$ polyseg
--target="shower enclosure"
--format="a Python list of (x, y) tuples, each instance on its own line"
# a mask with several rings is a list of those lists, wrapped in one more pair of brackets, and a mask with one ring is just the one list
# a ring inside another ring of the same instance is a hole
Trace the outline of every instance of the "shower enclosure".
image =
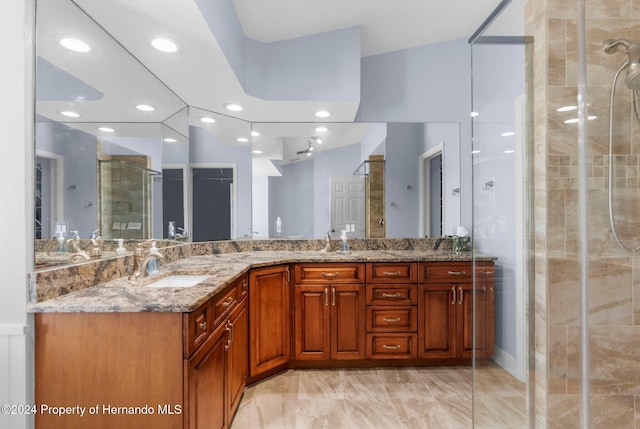
[[(514, 74), (504, 75), (504, 66), (522, 52), (508, 52), (506, 47), (472, 42), (473, 70), (473, 108), (481, 113), (474, 121), (474, 159), (474, 239), (477, 251), (492, 253), (516, 240), (515, 249), (525, 255), (521, 262), (530, 269), (523, 283), (512, 277), (507, 258), (498, 258), (496, 276), (503, 280), (496, 287), (496, 318), (508, 316), (509, 290), (520, 291), (525, 300), (526, 329), (516, 331), (516, 338), (526, 334), (526, 428), (636, 428), (640, 423), (640, 285), (640, 260), (636, 250), (640, 244), (640, 127), (635, 79), (639, 62), (635, 43), (640, 41), (640, 4), (632, 1), (516, 0), (500, 2), (506, 14), (515, 5), (522, 5), (525, 45), (522, 68), (528, 73), (526, 81), (530, 88), (531, 144), (516, 143), (514, 154), (522, 153), (526, 162), (514, 161), (513, 167), (524, 169), (521, 181), (516, 174), (513, 185), (486, 174), (498, 175), (482, 165), (500, 162), (498, 150), (482, 162), (484, 148), (504, 137), (490, 134), (500, 120), (484, 119), (480, 106), (494, 106), (501, 92), (487, 86), (488, 98), (479, 98), (483, 84), (501, 84)], [(496, 394), (484, 388), (483, 368), (476, 367), (474, 390), (474, 427), (486, 427), (484, 407)], [(525, 205), (514, 199), (514, 210), (525, 209), (525, 216), (514, 216), (522, 231), (510, 230), (509, 217), (500, 218), (499, 200), (514, 187), (525, 190)], [(500, 368), (510, 367), (509, 331), (497, 324), (496, 344), (501, 350), (494, 359)], [(495, 73), (503, 77), (498, 81), (479, 73), (484, 60), (502, 50), (494, 59)], [(486, 43), (499, 35), (501, 15), (494, 17), (482, 35)], [(516, 402), (506, 403), (500, 417), (505, 419), (523, 410)], [(517, 112), (517, 100), (511, 113)]]

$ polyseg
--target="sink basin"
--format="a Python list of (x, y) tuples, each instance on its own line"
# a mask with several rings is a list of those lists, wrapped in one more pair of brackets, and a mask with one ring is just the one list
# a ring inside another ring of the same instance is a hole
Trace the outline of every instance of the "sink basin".
[(201, 282), (209, 277), (208, 275), (171, 275), (158, 280), (146, 286), (152, 288), (182, 288), (191, 287)]

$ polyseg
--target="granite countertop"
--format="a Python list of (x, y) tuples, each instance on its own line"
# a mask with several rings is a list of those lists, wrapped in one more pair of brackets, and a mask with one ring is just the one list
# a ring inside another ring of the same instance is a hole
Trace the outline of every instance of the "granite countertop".
[[(344, 254), (337, 252), (323, 253), (316, 251), (260, 251), (194, 256), (165, 264), (161, 264), (160, 272), (152, 276), (134, 281), (124, 277), (51, 299), (29, 305), (29, 311), (33, 313), (46, 312), (189, 312), (194, 310), (228, 285), (252, 268), (289, 263), (358, 262), (410, 262), (433, 261), (472, 261), (472, 252), (453, 253), (435, 250), (431, 251), (419, 250), (358, 250)], [(209, 275), (206, 279), (194, 286), (183, 288), (153, 288), (145, 286), (169, 275)], [(479, 257), (475, 255), (475, 260), (493, 260), (493, 257)]]

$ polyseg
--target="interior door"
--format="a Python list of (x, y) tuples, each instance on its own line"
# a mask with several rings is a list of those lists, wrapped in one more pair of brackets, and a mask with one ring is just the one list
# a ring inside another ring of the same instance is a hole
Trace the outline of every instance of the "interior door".
[(192, 199), (193, 221), (193, 241), (203, 241), (226, 240), (231, 238), (232, 222), (233, 168), (193, 168), (192, 173)]
[(331, 232), (339, 234), (341, 230), (350, 231), (353, 237), (365, 237), (365, 186), (364, 177), (360, 176), (347, 176), (345, 177), (331, 177), (330, 182), (331, 214)]

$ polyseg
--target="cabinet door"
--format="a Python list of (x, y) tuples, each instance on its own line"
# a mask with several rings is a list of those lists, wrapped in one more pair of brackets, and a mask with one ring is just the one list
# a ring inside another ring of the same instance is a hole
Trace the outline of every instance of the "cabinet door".
[(295, 289), (295, 305), (294, 309), (295, 317), (294, 325), (295, 343), (295, 358), (302, 360), (325, 360), (330, 358), (330, 304), (331, 286), (307, 285), (303, 286), (297, 285)]
[(331, 287), (331, 359), (365, 359), (365, 341), (366, 337), (365, 318), (365, 289), (364, 285), (342, 285)]
[(225, 348), (226, 344), (225, 325), (219, 326), (194, 355), (185, 363), (186, 377), (185, 393), (187, 397), (186, 406), (186, 426), (190, 429), (220, 429), (225, 427), (225, 363), (226, 353)]
[(493, 292), (491, 287), (485, 283), (479, 282), (474, 289), (471, 284), (457, 285), (458, 289), (458, 353), (460, 357), (469, 358), (473, 357), (474, 348), (476, 358), (489, 358), (493, 353), (494, 334), (493, 311)]
[(230, 316), (226, 326), (228, 330), (227, 371), (228, 388), (227, 415), (229, 424), (237, 408), (247, 381), (249, 368), (248, 321), (248, 315), (247, 300), (243, 300), (236, 308)]
[(457, 316), (456, 285), (438, 284), (429, 284), (419, 286), (419, 315), (418, 319), (419, 345), (418, 353), (420, 358), (451, 358), (456, 357), (457, 341), (456, 332)]
[(287, 363), (290, 358), (290, 344), (291, 340), (290, 331), (290, 295), (289, 284), (290, 274), (288, 266), (277, 266), (252, 270), (250, 274), (249, 289), (250, 321), (250, 373), (252, 377)]

